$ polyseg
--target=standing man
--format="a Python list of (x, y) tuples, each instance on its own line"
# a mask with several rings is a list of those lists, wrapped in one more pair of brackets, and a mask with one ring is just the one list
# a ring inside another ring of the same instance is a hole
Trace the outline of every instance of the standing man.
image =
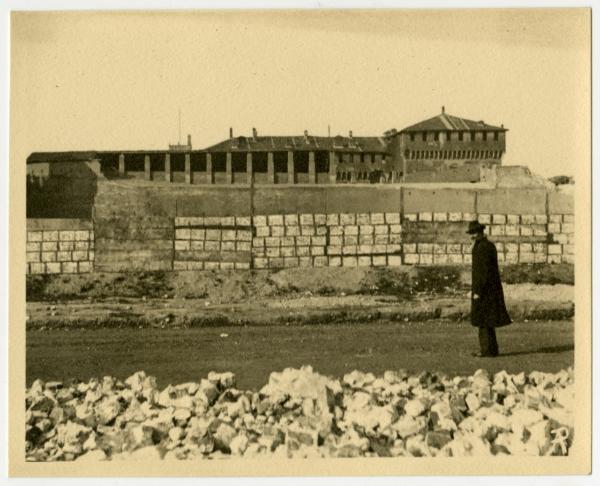
[(471, 304), (471, 324), (479, 328), (480, 353), (473, 354), (477, 357), (494, 357), (498, 355), (498, 346), (496, 338), (495, 328), (510, 324), (511, 320), (506, 309), (497, 260), (497, 252), (494, 244), (487, 239), (484, 234), (485, 226), (476, 221), (471, 221), (467, 231), (474, 243), (472, 251), (472, 281)]

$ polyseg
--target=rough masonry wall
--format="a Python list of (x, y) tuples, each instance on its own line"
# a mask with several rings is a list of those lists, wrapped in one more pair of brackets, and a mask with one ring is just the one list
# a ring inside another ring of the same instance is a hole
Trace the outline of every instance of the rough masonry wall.
[(572, 263), (574, 251), (573, 195), (544, 189), (416, 188), (394, 186), (235, 188), (174, 188), (155, 190), (148, 186), (135, 187), (118, 185), (99, 188), (93, 221), (57, 220), (46, 228), (28, 222), (28, 273), (46, 273), (96, 271), (233, 269), (332, 266), (458, 265), (470, 263), (471, 241), (465, 232), (468, 222), (476, 218), (487, 226), (489, 237), (497, 246), (499, 263)]

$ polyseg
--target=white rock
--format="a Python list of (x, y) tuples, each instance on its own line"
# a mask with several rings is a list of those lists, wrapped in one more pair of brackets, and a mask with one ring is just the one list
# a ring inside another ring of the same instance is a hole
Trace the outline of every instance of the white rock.
[(420, 399), (412, 399), (407, 402), (404, 407), (404, 410), (407, 415), (412, 417), (416, 417), (422, 414), (425, 410), (425, 406)]

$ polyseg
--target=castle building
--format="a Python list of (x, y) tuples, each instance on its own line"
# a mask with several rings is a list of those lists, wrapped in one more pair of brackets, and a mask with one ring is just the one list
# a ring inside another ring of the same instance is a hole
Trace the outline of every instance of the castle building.
[(483, 121), (474, 121), (446, 114), (443, 106), (441, 114), (398, 131), (393, 130), (385, 133), (392, 139), (389, 145), (389, 151), (396, 165), (401, 167), (401, 180), (405, 182), (474, 182), (480, 180), (480, 169), (500, 165), (506, 149), (506, 130), (502, 124), (500, 127), (487, 124)]
[[(422, 182), (474, 182), (480, 180), (480, 171), (501, 164), (505, 148), (506, 128), (447, 115), (442, 107), (442, 114), (400, 130), (389, 130), (381, 136), (356, 136), (350, 131), (347, 136), (313, 136), (306, 131), (300, 136), (283, 136), (259, 135), (255, 127), (249, 136), (234, 136), (232, 128), (228, 138), (207, 148), (193, 150), (190, 134), (186, 144), (169, 145), (168, 150), (148, 150), (33, 153), (27, 158), (27, 171), (33, 192), (35, 187), (54, 181), (58, 187), (64, 187), (68, 179), (77, 180), (72, 185), (77, 186), (82, 179), (94, 180), (98, 177), (138, 179), (170, 183), (205, 184), (320, 184)], [(52, 186), (46, 186), (45, 193)]]

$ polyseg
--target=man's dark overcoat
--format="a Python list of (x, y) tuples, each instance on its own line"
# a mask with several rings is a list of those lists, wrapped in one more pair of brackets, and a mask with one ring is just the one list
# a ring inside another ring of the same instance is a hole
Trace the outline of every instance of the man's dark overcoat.
[[(474, 327), (499, 327), (507, 325), (512, 322), (506, 309), (497, 260), (497, 252), (494, 244), (484, 237), (475, 242), (472, 252), (472, 285), (471, 308), (471, 322)], [(478, 295), (479, 299), (473, 299), (474, 294)]]

